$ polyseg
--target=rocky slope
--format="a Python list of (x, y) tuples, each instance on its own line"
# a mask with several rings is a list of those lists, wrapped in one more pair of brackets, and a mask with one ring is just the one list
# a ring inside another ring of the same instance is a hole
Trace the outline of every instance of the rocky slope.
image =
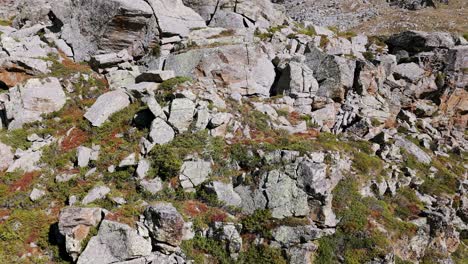
[[(24, 0), (0, 2), (0, 142), (0, 263), (158, 264), (211, 263), (464, 263), (468, 258), (467, 136), (468, 110), (468, 42), (461, 34), (449, 32), (402, 31), (391, 35), (373, 36), (323, 27), (308, 14), (293, 15), (296, 9), (308, 11), (305, 1), (157, 0)], [(355, 18), (339, 12), (334, 17), (329, 11), (334, 5), (313, 5), (322, 16), (352, 25)], [(404, 1), (390, 1), (400, 8), (408, 8)], [(423, 8), (433, 1), (419, 1)]]

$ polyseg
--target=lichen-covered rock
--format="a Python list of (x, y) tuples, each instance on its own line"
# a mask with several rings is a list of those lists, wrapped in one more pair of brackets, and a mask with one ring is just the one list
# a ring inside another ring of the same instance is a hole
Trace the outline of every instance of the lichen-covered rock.
[(90, 204), (91, 203), (97, 200), (102, 199), (111, 191), (109, 187), (105, 186), (97, 186), (93, 188), (92, 188), (83, 199), (81, 203), (84, 205)]
[(191, 161), (185, 161), (182, 166), (179, 178), (181, 185), (186, 191), (194, 191), (194, 187), (198, 186), (206, 180), (211, 172), (211, 162), (202, 160), (193, 160)]
[(171, 124), (181, 133), (187, 131), (193, 120), (195, 112), (195, 106), (194, 102), (189, 99), (185, 98), (179, 98), (172, 101), (170, 109), (170, 113), (168, 121)]
[(67, 207), (60, 212), (58, 226), (60, 234), (65, 237), (65, 248), (68, 253), (75, 261), (83, 249), (81, 243), (89, 234), (91, 228), (96, 226), (100, 223), (103, 218), (103, 210), (100, 208), (87, 208), (71, 207)]
[(185, 223), (181, 215), (173, 205), (169, 203), (158, 203), (158, 204), (147, 207), (144, 213), (144, 224), (148, 229), (155, 245), (160, 244), (166, 244), (170, 246), (175, 247), (179, 246), (182, 241), (184, 225)]
[(107, 220), (104, 220), (100, 225), (97, 236), (91, 238), (82, 254), (79, 256), (77, 264), (98, 263), (106, 264), (115, 263), (120, 261), (131, 260), (140, 257), (149, 256), (152, 250), (151, 239), (140, 236), (137, 231), (124, 224)]
[(265, 194), (268, 201), (267, 208), (272, 209), (272, 216), (279, 219), (291, 216), (304, 216), (308, 214), (310, 210), (307, 203), (307, 196), (304, 191), (296, 186), (296, 182), (287, 175), (278, 171), (271, 171), (263, 176)]
[(232, 182), (226, 183), (219, 181), (214, 181), (205, 187), (211, 192), (215, 193), (219, 201), (223, 202), (225, 205), (229, 206), (233, 206), (237, 207), (241, 205), (242, 201), (241, 196), (240, 198), (239, 194), (234, 191)]
[(84, 117), (90, 121), (93, 126), (101, 127), (108, 119), (111, 115), (126, 108), (130, 103), (129, 96), (125, 93), (121, 91), (115, 90), (104, 94), (100, 96), (90, 109), (85, 113)]
[(0, 142), (0, 171), (4, 171), (5, 170), (13, 163), (14, 159), (14, 155), (12, 152), (12, 148), (9, 146)]
[(42, 120), (41, 114), (49, 114), (58, 111), (66, 104), (66, 96), (58, 79), (50, 77), (52, 78), (38, 79), (30, 79), (23, 85), (19, 85), (9, 90), (9, 96), (10, 100), (5, 103), (6, 109), (6, 115), (7, 119), (11, 120), (8, 125), (9, 129), (16, 129), (21, 128), (24, 124)]
[(179, 54), (169, 56), (166, 62), (165, 69), (174, 71), (179, 76), (185, 76), (192, 77), (205, 76), (213, 80), (222, 80), (221, 85), (230, 89), (231, 93), (236, 92), (245, 95), (255, 95), (268, 96), (275, 79), (275, 75), (274, 66), (258, 46), (232, 45), (227, 45), (214, 48), (198, 49)]

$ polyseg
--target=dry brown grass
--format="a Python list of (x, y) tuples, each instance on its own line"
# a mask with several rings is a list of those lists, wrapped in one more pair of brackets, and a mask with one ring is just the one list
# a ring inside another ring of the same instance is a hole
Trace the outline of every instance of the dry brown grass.
[(389, 7), (381, 9), (381, 15), (374, 18), (353, 29), (352, 31), (364, 33), (368, 35), (386, 34), (390, 34), (407, 30), (436, 31), (444, 31), (460, 33), (468, 33), (468, 2), (465, 0), (450, 0), (449, 5), (439, 4), (437, 8), (427, 8), (415, 11), (406, 10), (394, 7)]

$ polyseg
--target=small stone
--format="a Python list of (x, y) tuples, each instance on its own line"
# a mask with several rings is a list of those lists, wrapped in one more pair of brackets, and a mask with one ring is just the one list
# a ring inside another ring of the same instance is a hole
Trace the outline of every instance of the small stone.
[(146, 179), (141, 180), (139, 183), (139, 185), (143, 190), (152, 194), (156, 194), (163, 189), (163, 184), (162, 180), (158, 177), (156, 177), (156, 178), (148, 180)]
[(102, 199), (111, 191), (109, 187), (105, 186), (96, 186), (88, 192), (88, 193), (83, 199), (81, 203), (84, 205), (90, 204), (91, 203), (97, 200)]
[(77, 148), (77, 165), (81, 168), (88, 167), (92, 151), (92, 149), (85, 147), (81, 146)]
[(137, 158), (135, 153), (132, 153), (120, 162), (119, 165), (120, 168), (133, 166), (137, 165)]
[(31, 201), (36, 201), (43, 197), (46, 193), (44, 190), (36, 188), (34, 188), (30, 194), (30, 197)]

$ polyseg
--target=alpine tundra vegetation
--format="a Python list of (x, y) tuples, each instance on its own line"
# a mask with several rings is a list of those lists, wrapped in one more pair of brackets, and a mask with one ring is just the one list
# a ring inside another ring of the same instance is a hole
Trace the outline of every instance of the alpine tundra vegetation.
[(466, 0), (89, 0), (0, 0), (0, 264), (19, 263), (136, 264), (287, 264), (335, 264), (468, 263), (468, 6)]

